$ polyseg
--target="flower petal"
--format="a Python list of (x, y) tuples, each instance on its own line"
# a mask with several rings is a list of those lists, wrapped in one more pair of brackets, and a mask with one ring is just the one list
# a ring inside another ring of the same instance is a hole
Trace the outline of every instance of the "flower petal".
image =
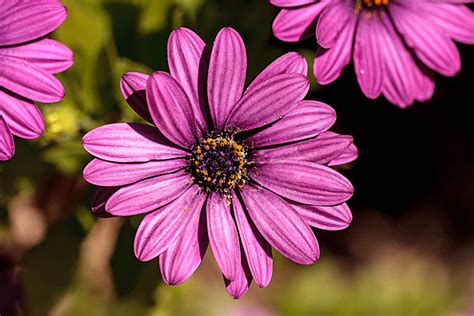
[(193, 214), (189, 222), (176, 242), (170, 246), (160, 257), (159, 263), (162, 276), (165, 283), (171, 285), (178, 285), (184, 283), (194, 272), (200, 264), (205, 254), (208, 247), (208, 241), (206, 221), (206, 213), (202, 211), (197, 210)]
[(307, 265), (313, 263), (319, 259), (319, 248), (316, 238), (309, 226), (305, 223), (296, 210), (280, 197), (273, 193), (263, 188), (252, 185), (248, 185), (240, 190), (246, 208), (256, 227), (266, 240), (278, 251), (283, 255), (293, 261), (298, 263)]
[(275, 6), (280, 7), (293, 7), (300, 6), (317, 2), (319, 0), (270, 0), (270, 3)]
[(262, 81), (253, 86), (253, 89), (248, 91), (239, 102), (231, 113), (226, 126), (232, 128), (237, 128), (241, 131), (244, 131), (264, 126), (275, 121), (287, 113), (301, 101), (306, 95), (309, 90), (309, 82), (306, 76), (299, 74), (281, 74), (273, 77), (265, 81)]
[(151, 123), (153, 123), (153, 120), (149, 111), (148, 104), (146, 98), (146, 83), (149, 77), (149, 75), (143, 73), (135, 72), (128, 72), (123, 75), (120, 82), (120, 86), (122, 94), (125, 99), (132, 109), (141, 117)]
[(157, 161), (151, 161), (143, 163), (120, 163), (110, 162), (99, 159), (94, 159), (84, 168), (83, 175), (85, 180), (92, 184), (99, 186), (120, 186), (130, 184), (141, 180), (174, 172), (186, 168), (186, 160), (182, 159), (176, 159)]
[(345, 164), (352, 162), (358, 158), (358, 149), (355, 144), (351, 144), (340, 156), (335, 159), (331, 160), (328, 165), (331, 166), (335, 166)]
[(341, 32), (347, 24), (354, 14), (354, 8), (352, 4), (349, 4), (345, 1), (332, 1), (322, 12), (318, 20), (316, 28), (316, 36), (318, 44), (325, 48), (329, 48), (333, 47), (336, 43), (339, 37)]
[(324, 1), (305, 6), (285, 9), (282, 9), (275, 19), (272, 27), (274, 36), (283, 41), (290, 42), (296, 42), (313, 36), (316, 25), (316, 19), (325, 8), (328, 2)]
[(286, 160), (294, 160), (314, 162), (320, 164), (327, 164), (333, 160), (338, 158), (349, 148), (353, 141), (352, 136), (341, 135), (330, 132), (324, 132), (315, 138), (278, 147), (258, 150), (253, 153), (254, 160), (258, 163)]
[(235, 280), (238, 275), (241, 262), (241, 255), (239, 237), (235, 223), (232, 217), (230, 205), (226, 199), (216, 193), (214, 193), (209, 195), (206, 208), (207, 210), (207, 227), (211, 248), (215, 258), (225, 278), (229, 280)]
[(159, 130), (172, 142), (184, 148), (189, 149), (194, 145), (196, 138), (201, 138), (202, 132), (196, 124), (196, 115), (188, 97), (183, 89), (176, 80), (167, 73), (159, 71), (152, 74), (147, 82), (146, 94), (152, 118)]
[(174, 201), (163, 207), (145, 216), (137, 230), (135, 237), (134, 248), (135, 256), (142, 261), (149, 261), (159, 256), (178, 240), (191, 221), (196, 215), (196, 213), (200, 214), (204, 204), (206, 197), (197, 186), (193, 186)]
[(105, 160), (116, 162), (146, 162), (152, 160), (166, 160), (186, 156), (186, 152), (173, 146), (156, 128), (148, 125), (133, 123), (116, 123), (102, 126), (91, 131), (84, 136), (82, 142), (86, 151), (98, 158)]
[(203, 115), (204, 108), (200, 107), (205, 105), (206, 90), (204, 80), (206, 75), (203, 70), (207, 71), (203, 56), (206, 46), (202, 39), (195, 33), (189, 29), (181, 27), (173, 31), (170, 36), (168, 42), (168, 61), (170, 72), (186, 93), (192, 105), (195, 116), (196, 123), (199, 130), (207, 131), (208, 127)]
[(15, 150), (15, 146), (12, 134), (6, 122), (3, 117), (2, 113), (0, 111), (0, 161), (5, 161), (10, 159), (13, 157)]
[(0, 55), (0, 86), (1, 86), (15, 93), (32, 100), (45, 103), (53, 103), (62, 100), (64, 96), (64, 89), (61, 83), (49, 72), (29, 62), (17, 58)]
[(8, 1), (11, 3), (2, 3), (2, 10), (0, 10), (0, 41), (0, 46), (23, 43), (43, 36), (53, 31), (63, 23), (67, 16), (67, 11), (65, 6), (58, 1)]
[(61, 72), (71, 67), (73, 63), (73, 53), (68, 47), (54, 40), (48, 39), (41, 39), (41, 40), (18, 46), (4, 47), (0, 47), (0, 55), (1, 55), (23, 59), (53, 74)]
[(345, 27), (341, 31), (335, 44), (329, 50), (322, 47), (318, 47), (314, 63), (314, 74), (318, 83), (323, 85), (331, 83), (338, 78), (345, 66), (350, 63), (352, 51), (352, 46), (357, 19), (355, 14), (354, 17), (348, 21)]
[(43, 134), (45, 127), (45, 123), (41, 112), (35, 104), (31, 101), (14, 94), (7, 91), (2, 91), (0, 88), (0, 112), (2, 112), (4, 119), (13, 135), (26, 139), (35, 139)]
[(287, 143), (309, 138), (314, 137), (330, 128), (334, 123), (336, 119), (336, 112), (329, 106), (323, 103), (315, 101), (308, 101), (302, 100), (298, 105), (282, 118), (268, 127), (254, 134), (247, 138), (247, 142), (254, 148)]
[[(449, 34), (450, 37), (457, 41), (468, 44), (474, 44), (474, 12), (466, 6), (462, 5), (454, 5), (447, 3), (431, 3), (427, 2), (424, 6), (427, 15), (429, 15), (439, 27)], [(469, 2), (474, 3), (472, 0)]]
[(271, 247), (265, 239), (261, 235), (244, 210), (238, 196), (234, 194), (232, 201), (234, 214), (242, 243), (251, 273), (257, 284), (261, 287), (267, 287), (271, 280), (273, 264)]
[(297, 204), (291, 204), (307, 223), (312, 226), (320, 229), (333, 231), (340, 230), (344, 229), (348, 227), (352, 221), (352, 214), (349, 208), (346, 203), (334, 206), (320, 206)]
[(224, 277), (224, 281), (226, 286), (227, 291), (232, 298), (236, 300), (241, 298), (244, 294), (245, 295), (249, 288), (252, 280), (252, 277), (244, 254), (242, 254), (242, 258), (237, 277), (234, 281), (229, 280)]
[(118, 189), (108, 200), (106, 204), (106, 211), (114, 215), (121, 216), (128, 216), (145, 213), (159, 208), (177, 198), (193, 184), (188, 173), (181, 171), (180, 172), (147, 179)]
[(208, 95), (210, 108), (215, 127), (219, 130), (223, 129), (226, 119), (233, 108), (242, 96), (245, 83), (247, 64), (247, 60), (245, 44), (239, 34), (231, 28), (226, 27), (222, 29), (217, 36), (212, 51), (209, 69), (208, 84)]
[(258, 163), (251, 173), (251, 178), (259, 184), (280, 195), (291, 200), (302, 203), (327, 206), (339, 204), (348, 200), (353, 195), (353, 188), (350, 182), (343, 176), (337, 172), (325, 166), (307, 161), (293, 160), (285, 160), (281, 161), (277, 161)]

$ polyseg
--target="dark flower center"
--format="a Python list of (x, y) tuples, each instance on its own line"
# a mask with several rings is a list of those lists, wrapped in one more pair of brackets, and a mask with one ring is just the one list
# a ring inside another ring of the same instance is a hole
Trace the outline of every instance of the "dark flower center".
[(244, 143), (234, 139), (235, 133), (214, 131), (209, 133), (192, 148), (192, 153), (188, 163), (187, 171), (191, 173), (194, 182), (207, 191), (215, 191), (223, 193), (228, 193), (237, 186), (242, 186), (249, 181), (248, 170), (252, 165), (249, 155), (249, 147)]
[(389, 4), (391, 0), (355, 0), (355, 8), (357, 13), (359, 13), (365, 9), (374, 9), (381, 8), (388, 5)]

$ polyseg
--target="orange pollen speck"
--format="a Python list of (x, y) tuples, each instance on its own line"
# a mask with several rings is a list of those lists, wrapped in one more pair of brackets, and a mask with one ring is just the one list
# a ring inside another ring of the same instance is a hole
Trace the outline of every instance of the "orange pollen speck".
[(365, 9), (375, 9), (383, 7), (388, 5), (389, 4), (391, 0), (355, 0), (355, 11), (358, 15), (360, 13)]

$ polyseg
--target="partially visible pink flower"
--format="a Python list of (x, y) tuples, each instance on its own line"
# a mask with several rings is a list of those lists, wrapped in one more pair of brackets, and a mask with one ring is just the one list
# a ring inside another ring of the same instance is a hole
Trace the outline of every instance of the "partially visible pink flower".
[(314, 74), (319, 84), (329, 84), (338, 78), (342, 70), (353, 59), (358, 82), (364, 94), (373, 100), (382, 94), (392, 103), (402, 108), (412, 105), (416, 101), (426, 101), (432, 98), (434, 88), (433, 71), (446, 76), (453, 76), (461, 70), (460, 56), (454, 41), (474, 45), (474, 13), (463, 3), (472, 3), (472, 0), (269, 0), (273, 5), (283, 8), (273, 23), (274, 36), (284, 41), (295, 42), (315, 35), (319, 45), (314, 64)]
[(25, 139), (33, 139), (38, 137), (43, 133), (45, 126), (43, 116), (34, 102), (53, 103), (62, 100), (64, 96), (64, 89), (62, 85), (53, 75), (69, 68), (73, 62), (73, 55), (70, 49), (58, 42), (43, 37), (57, 28), (67, 18), (67, 10), (59, 0), (5, 0), (0, 2), (0, 160), (8, 160), (14, 155), (15, 149), (13, 135)]
[(205, 44), (200, 37), (189, 29), (181, 28), (171, 34), (168, 44), (168, 61), (170, 73), (159, 71), (152, 74), (126, 73), (121, 82), (123, 95), (135, 111), (153, 125), (116, 123), (99, 127), (83, 137), (84, 148), (96, 157), (83, 171), (87, 181), (100, 187), (94, 197), (93, 210), (100, 217), (146, 214), (135, 236), (135, 255), (144, 262), (159, 257), (161, 273), (165, 282), (174, 285), (184, 283), (199, 266), (209, 244), (224, 276), (228, 292), (236, 299), (244, 295), (253, 279), (261, 288), (268, 285), (272, 275), (272, 247), (288, 258), (300, 264), (313, 264), (319, 257), (319, 247), (310, 225), (321, 229), (337, 230), (346, 228), (353, 218), (345, 202), (352, 196), (353, 188), (348, 180), (329, 166), (349, 162), (358, 156), (351, 137), (326, 131), (335, 123), (336, 115), (332, 108), (320, 102), (303, 100), (309, 89), (306, 60), (297, 53), (286, 54), (271, 64), (245, 89), (247, 58), (245, 45), (238, 32), (229, 28), (222, 29), (217, 36), (209, 60)]

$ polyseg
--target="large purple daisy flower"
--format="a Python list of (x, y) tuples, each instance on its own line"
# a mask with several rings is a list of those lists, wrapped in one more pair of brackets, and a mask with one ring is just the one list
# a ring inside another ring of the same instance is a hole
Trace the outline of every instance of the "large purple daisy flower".
[(329, 84), (338, 78), (343, 68), (353, 59), (358, 82), (364, 94), (373, 100), (382, 94), (392, 103), (402, 108), (412, 105), (415, 100), (424, 101), (431, 99), (434, 89), (433, 71), (446, 76), (453, 76), (461, 70), (460, 56), (454, 41), (474, 45), (474, 14), (464, 3), (472, 3), (472, 0), (269, 0), (272, 4), (283, 8), (274, 21), (273, 30), (276, 37), (284, 41), (294, 42), (316, 35), (318, 45), (314, 66), (315, 77), (320, 84)]
[(354, 160), (357, 154), (351, 137), (328, 132), (336, 117), (334, 110), (323, 103), (303, 100), (309, 88), (306, 59), (295, 53), (290, 53), (273, 62), (244, 90), (246, 74), (246, 48), (239, 34), (231, 28), (223, 28), (217, 36), (209, 60), (204, 42), (192, 31), (182, 28), (171, 33), (168, 45), (169, 73), (158, 71), (151, 75), (127, 73), (121, 83), (124, 96), (137, 113), (154, 125), (116, 123), (100, 127), (88, 133), (83, 139), (84, 148), (96, 158), (83, 170), (87, 182), (100, 186), (94, 200), (93, 210), (101, 215), (127, 216), (147, 213), (136, 232), (134, 253), (141, 261), (148, 261), (158, 257), (164, 282), (177, 285), (188, 279), (200, 264), (209, 243), (225, 279), (228, 291), (236, 299), (246, 292), (252, 279), (262, 288), (269, 284), (272, 272), (272, 247), (288, 258), (300, 264), (313, 264), (319, 257), (318, 243), (309, 225), (328, 230), (344, 229), (352, 221), (351, 212), (345, 203), (353, 193), (352, 185), (347, 179), (329, 167)]
[(8, 160), (14, 155), (15, 149), (13, 135), (26, 139), (33, 139), (39, 137), (43, 132), (45, 127), (44, 120), (40, 111), (33, 102), (51, 103), (60, 101), (64, 96), (64, 89), (61, 83), (52, 75), (68, 69), (73, 64), (73, 54), (67, 47), (56, 41), (42, 37), (55, 30), (67, 18), (67, 11), (60, 1), (54, 0), (6, 0), (0, 2), (0, 160)]

